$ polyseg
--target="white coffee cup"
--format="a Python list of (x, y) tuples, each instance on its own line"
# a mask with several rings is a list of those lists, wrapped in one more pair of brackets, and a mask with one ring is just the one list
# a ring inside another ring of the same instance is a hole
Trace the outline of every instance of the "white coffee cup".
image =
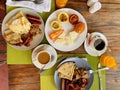
[(51, 62), (51, 56), (50, 52), (46, 51), (41, 51), (38, 53), (37, 54), (35, 58), (41, 65), (49, 64), (47, 63)]
[(92, 40), (90, 46), (91, 44), (91, 47), (97, 51), (101, 51), (105, 49), (106, 45), (105, 41), (102, 37), (95, 35), (97, 36), (94, 36)]
[(101, 52), (101, 53), (106, 51), (108, 44), (108, 42), (106, 38), (103, 34), (96, 32), (95, 32), (91, 34), (91, 38), (90, 45), (88, 46), (92, 47), (90, 48), (97, 52)]

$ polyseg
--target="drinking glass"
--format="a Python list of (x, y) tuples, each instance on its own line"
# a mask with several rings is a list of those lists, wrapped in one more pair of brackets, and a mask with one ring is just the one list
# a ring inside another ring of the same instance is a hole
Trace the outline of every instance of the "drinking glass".
[(68, 1), (69, 0), (56, 0), (56, 7), (59, 8), (64, 8), (66, 5)]

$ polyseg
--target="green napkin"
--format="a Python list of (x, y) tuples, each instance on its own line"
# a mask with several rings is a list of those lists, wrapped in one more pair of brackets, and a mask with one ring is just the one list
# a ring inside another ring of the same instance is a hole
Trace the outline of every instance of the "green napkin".
[[(32, 50), (23, 51), (17, 50), (8, 45), (7, 46), (7, 64), (31, 64), (32, 63), (31, 56)], [(51, 7), (51, 11), (49, 12), (39, 13), (43, 19), (44, 21), (45, 22), (50, 14), (55, 10), (55, 0), (52, 0)], [(16, 8), (17, 8), (19, 7), (14, 7), (8, 6), (6, 7), (7, 13), (12, 10)], [(47, 43), (46, 39), (44, 38), (45, 39), (41, 42), (43, 43)]]
[[(54, 83), (54, 73), (56, 69), (57, 65), (55, 65), (55, 66), (41, 74), (40, 77), (40, 87), (41, 89), (39, 90), (57, 90), (57, 89)], [(97, 65), (99, 61), (99, 58), (98, 57), (94, 57), (87, 54), (60, 54), (58, 57), (58, 58), (62, 56), (66, 56), (70, 57), (74, 56), (77, 57), (75, 56), (80, 57), (82, 57), (80, 58), (86, 57), (88, 62), (91, 66), (93, 69), (94, 70), (98, 69), (97, 68)], [(90, 90), (99, 90), (99, 82), (98, 73), (94, 73), (94, 81)], [(103, 84), (102, 82), (103, 86), (103, 90), (107, 90), (104, 88), (106, 88), (105, 81), (105, 71), (102, 71), (102, 76)]]

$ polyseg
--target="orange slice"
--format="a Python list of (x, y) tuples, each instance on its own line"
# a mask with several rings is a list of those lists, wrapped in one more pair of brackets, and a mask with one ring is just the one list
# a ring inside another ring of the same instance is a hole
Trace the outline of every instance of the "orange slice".
[(104, 66), (106, 66), (110, 68), (117, 68), (116, 60), (113, 56), (109, 55), (102, 55), (100, 58), (100, 63)]

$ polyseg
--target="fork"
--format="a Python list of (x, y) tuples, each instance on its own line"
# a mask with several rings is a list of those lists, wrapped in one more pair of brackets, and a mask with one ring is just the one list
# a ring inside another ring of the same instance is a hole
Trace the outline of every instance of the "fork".
[(88, 71), (90, 74), (101, 71), (110, 69), (107, 67), (103, 68), (93, 71), (94, 70), (88, 70)]
[(30, 1), (35, 3), (36, 4), (40, 4), (44, 2), (44, 0), (11, 0), (14, 1)]

